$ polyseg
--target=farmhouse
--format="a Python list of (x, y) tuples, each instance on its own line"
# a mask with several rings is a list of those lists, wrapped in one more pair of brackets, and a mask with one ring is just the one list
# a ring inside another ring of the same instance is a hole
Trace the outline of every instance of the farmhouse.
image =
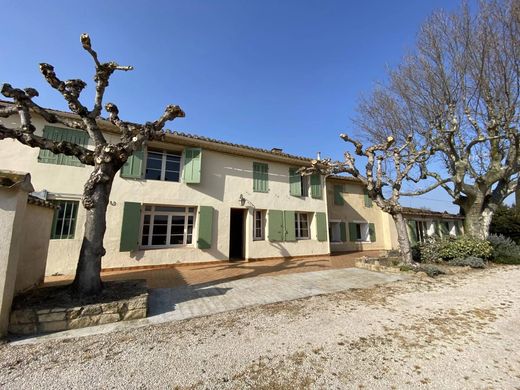
[[(107, 216), (107, 229), (104, 243), (106, 250), (102, 265), (104, 269), (234, 260), (249, 260), (326, 255), (335, 252), (371, 250), (387, 250), (397, 247), (396, 231), (390, 216), (382, 211), (368, 198), (360, 182), (352, 178), (340, 176), (325, 177), (318, 174), (303, 177), (296, 171), (301, 167), (311, 165), (312, 158), (290, 155), (277, 148), (266, 150), (174, 131), (166, 133), (163, 140), (150, 142), (130, 158), (114, 181)], [(27, 147), (14, 140), (5, 139), (0, 144), (0, 169), (29, 172), (37, 195), (56, 206), (49, 244), (46, 275), (74, 273), (82, 240), (85, 212), (81, 205), (81, 194), (92, 167), (84, 166), (75, 158)], [(444, 214), (426, 216), (411, 213), (409, 223), (417, 237), (423, 237), (421, 221), (426, 220), (428, 232), (436, 233), (436, 225), (446, 234), (456, 234), (460, 226), (456, 217)], [(55, 140), (69, 140), (88, 147), (93, 147), (84, 132), (47, 123), (33, 112), (36, 133)], [(119, 135), (116, 128), (107, 121), (100, 120), (107, 140), (117, 142)], [(8, 125), (16, 124), (18, 116), (1, 120)], [(55, 111), (59, 115), (74, 115)]]

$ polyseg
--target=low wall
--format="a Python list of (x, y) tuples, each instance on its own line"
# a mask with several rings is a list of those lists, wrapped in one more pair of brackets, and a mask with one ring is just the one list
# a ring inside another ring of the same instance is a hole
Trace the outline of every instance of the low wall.
[(9, 333), (17, 335), (25, 335), (61, 331), (111, 323), (126, 320), (131, 320), (145, 318), (147, 314), (148, 293), (145, 280), (137, 281), (119, 281), (106, 283), (103, 294), (88, 301), (83, 301), (71, 297), (67, 287), (51, 287), (34, 290), (28, 294), (19, 296), (14, 300), (9, 326)]

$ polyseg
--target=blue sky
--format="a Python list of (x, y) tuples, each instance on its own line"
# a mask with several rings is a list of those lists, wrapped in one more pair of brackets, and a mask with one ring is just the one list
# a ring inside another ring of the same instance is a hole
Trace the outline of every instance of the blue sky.
[[(92, 62), (80, 46), (79, 37), (82, 32), (88, 32), (101, 59), (135, 66), (135, 71), (113, 75), (106, 99), (117, 104), (124, 119), (141, 122), (156, 119), (167, 104), (179, 104), (188, 116), (171, 124), (170, 128), (233, 142), (266, 148), (279, 147), (290, 153), (313, 157), (320, 150), (322, 155), (340, 159), (345, 146), (337, 134), (352, 131), (352, 123), (359, 94), (369, 92), (377, 82), (384, 81), (387, 68), (398, 64), (403, 55), (413, 47), (418, 29), (427, 16), (436, 9), (454, 10), (460, 4), (454, 0), (346, 1), (239, 1), (170, 1), (140, 2), (93, 1), (85, 2), (63, 1), (33, 2), (30, 7), (17, 1), (2, 0), (4, 32), (0, 37), (2, 56), (0, 63), (0, 82), (8, 82), (17, 87), (36, 87), (41, 95), (36, 101), (42, 106), (67, 109), (61, 96), (46, 85), (38, 69), (38, 63), (47, 62), (54, 65), (61, 79), (82, 78), (92, 87)], [(403, 204), (458, 211), (443, 191), (437, 191), (419, 199), (405, 200)], [(92, 99), (91, 91), (84, 93), (85, 102)]]

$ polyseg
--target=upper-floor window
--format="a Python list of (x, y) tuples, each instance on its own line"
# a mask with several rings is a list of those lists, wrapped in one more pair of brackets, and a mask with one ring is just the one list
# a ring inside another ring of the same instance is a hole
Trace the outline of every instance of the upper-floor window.
[(295, 231), (296, 239), (309, 239), (310, 237), (309, 220), (309, 215), (308, 213), (296, 212), (295, 215)]
[(158, 206), (146, 205), (144, 210), (142, 223), (141, 244), (144, 247), (163, 247), (184, 245), (188, 245), (192, 243), (193, 235), (193, 229), (195, 221), (195, 207), (173, 206)]
[[(84, 147), (88, 146), (89, 135), (85, 131), (49, 126), (45, 126), (43, 130), (43, 137), (53, 141), (67, 141)], [(84, 166), (75, 156), (67, 156), (63, 154), (54, 154), (53, 152), (46, 150), (39, 150), (38, 162), (51, 164), (75, 166)]]
[(145, 175), (145, 179), (154, 180), (171, 181), (180, 182), (181, 153), (166, 151), (162, 151), (148, 150), (147, 154)]
[(78, 207), (80, 202), (76, 201), (71, 201), (62, 200), (54, 202), (56, 206), (51, 233), (51, 239), (70, 239), (74, 238)]
[(302, 197), (307, 197), (309, 192), (309, 176), (300, 176), (300, 180), (301, 194)]
[(269, 189), (268, 184), (268, 164), (265, 163), (253, 162), (253, 192), (268, 192)]

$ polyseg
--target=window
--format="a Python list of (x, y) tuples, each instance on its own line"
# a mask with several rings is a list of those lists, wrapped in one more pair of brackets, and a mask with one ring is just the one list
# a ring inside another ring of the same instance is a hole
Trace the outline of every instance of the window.
[(253, 192), (268, 192), (268, 164), (255, 162), (253, 164)]
[(255, 210), (254, 213), (254, 230), (253, 239), (256, 240), (264, 240), (265, 234), (264, 235), (265, 229), (265, 211), (261, 210)]
[(309, 220), (308, 213), (295, 212), (295, 225), (296, 239), (309, 239), (310, 237), (309, 224)]
[[(355, 222), (353, 223), (349, 223), (349, 227), (350, 241), (354, 241), (371, 242), (375, 241), (375, 229), (373, 228), (373, 224), (362, 222)], [(370, 227), (372, 224), (372, 232)]]
[(340, 222), (330, 222), (329, 225), (329, 235), (331, 242), (341, 242), (341, 233)]
[(145, 179), (154, 180), (169, 181), (180, 182), (180, 170), (181, 154), (173, 152), (161, 151), (148, 150), (147, 157)]
[(416, 222), (415, 220), (415, 224), (417, 235), (417, 240), (420, 242), (425, 242), (426, 240), (429, 236), (429, 225), (427, 221), (421, 220), (417, 220)]
[(157, 206), (147, 205), (144, 210), (143, 217), (141, 239), (141, 245), (144, 247), (164, 247), (186, 245), (192, 244), (193, 234), (193, 230), (195, 219), (195, 207), (173, 206)]
[(300, 179), (301, 195), (302, 197), (306, 197), (308, 196), (309, 188), (309, 177), (307, 176), (301, 176), (300, 174)]
[(77, 214), (77, 211), (79, 203), (78, 201), (55, 201), (56, 206), (51, 233), (51, 239), (70, 239), (74, 238)]
[[(89, 136), (87, 132), (73, 129), (49, 126), (45, 126), (43, 130), (43, 137), (55, 141), (66, 141), (77, 144), (84, 147), (88, 147)], [(55, 154), (47, 150), (39, 150), (38, 162), (52, 164), (74, 166), (81, 167), (84, 165), (74, 156), (67, 156), (63, 154)]]
[(334, 188), (334, 205), (338, 205), (341, 206), (345, 204), (345, 202), (343, 196), (343, 186), (341, 185), (334, 185), (333, 190)]

